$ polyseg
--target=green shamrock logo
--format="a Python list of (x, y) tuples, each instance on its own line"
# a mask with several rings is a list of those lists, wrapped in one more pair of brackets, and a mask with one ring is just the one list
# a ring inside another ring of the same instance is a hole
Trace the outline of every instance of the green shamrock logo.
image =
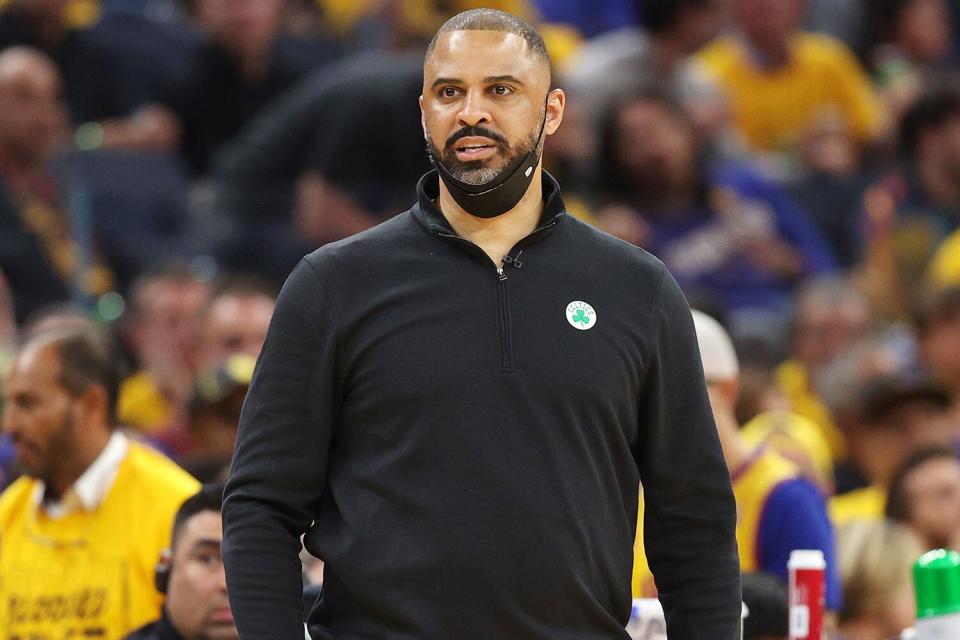
[(573, 316), (572, 319), (574, 323), (583, 323), (584, 327), (590, 324), (590, 320), (583, 309), (578, 309)]

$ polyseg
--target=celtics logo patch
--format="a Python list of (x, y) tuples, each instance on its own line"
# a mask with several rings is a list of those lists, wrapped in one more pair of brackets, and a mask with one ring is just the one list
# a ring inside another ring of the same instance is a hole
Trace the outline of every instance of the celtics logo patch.
[(568, 304), (566, 308), (566, 318), (570, 325), (579, 330), (587, 330), (593, 328), (597, 320), (597, 316), (593, 307), (588, 303), (581, 301), (573, 301)]

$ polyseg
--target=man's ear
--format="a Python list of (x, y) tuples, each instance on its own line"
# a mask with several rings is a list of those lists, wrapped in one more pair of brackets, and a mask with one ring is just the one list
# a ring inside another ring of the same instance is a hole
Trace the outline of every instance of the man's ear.
[(546, 112), (546, 121), (544, 127), (545, 135), (551, 135), (557, 131), (562, 121), (565, 105), (565, 94), (562, 89), (556, 88), (547, 93)]
[(85, 416), (89, 418), (101, 418), (105, 419), (109, 422), (110, 418), (109, 403), (109, 398), (106, 390), (101, 384), (90, 384), (78, 397), (80, 407)]
[(425, 118), (423, 108), (423, 101), (424, 99), (422, 93), (419, 97), (418, 102), (420, 107), (421, 117), (421, 126), (425, 136), (426, 136), (426, 131)]

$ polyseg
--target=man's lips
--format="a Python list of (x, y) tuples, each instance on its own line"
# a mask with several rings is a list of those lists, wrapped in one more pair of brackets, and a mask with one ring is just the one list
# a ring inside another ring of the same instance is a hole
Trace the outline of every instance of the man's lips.
[(222, 607), (214, 610), (211, 617), (214, 622), (221, 623), (233, 623), (234, 621), (230, 607)]
[(493, 155), (497, 149), (497, 144), (490, 138), (470, 136), (462, 138), (455, 143), (454, 148), (457, 158), (462, 161), (473, 161), (486, 159)]

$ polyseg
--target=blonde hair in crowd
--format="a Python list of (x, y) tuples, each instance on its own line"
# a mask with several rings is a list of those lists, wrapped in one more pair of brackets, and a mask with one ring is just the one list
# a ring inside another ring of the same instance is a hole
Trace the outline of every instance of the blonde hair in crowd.
[(837, 549), (844, 594), (844, 609), (841, 614), (841, 622), (854, 619), (880, 617), (897, 594), (912, 584), (912, 566), (923, 551), (914, 534), (904, 526), (887, 520), (864, 520), (851, 522), (837, 530)]

